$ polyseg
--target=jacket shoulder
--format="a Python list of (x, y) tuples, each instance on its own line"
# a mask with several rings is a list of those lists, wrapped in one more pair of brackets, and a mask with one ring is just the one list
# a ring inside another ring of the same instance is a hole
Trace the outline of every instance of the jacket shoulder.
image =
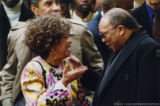
[(24, 38), (22, 37), (24, 34), (24, 32), (27, 26), (27, 22), (19, 22), (17, 23), (13, 26), (9, 32), (8, 37), (8, 41), (17, 41), (19, 39)]
[(72, 24), (76, 24), (81, 26), (86, 27), (85, 23), (82, 22), (78, 20), (71, 18), (72, 19), (68, 19)]
[(132, 13), (132, 14), (135, 18), (138, 14), (142, 15), (142, 13), (146, 11), (145, 7), (145, 3), (143, 3), (140, 7), (136, 8)]
[(13, 26), (11, 27), (11, 31), (17, 30), (23, 28), (27, 26), (27, 22), (19, 22), (17, 23)]

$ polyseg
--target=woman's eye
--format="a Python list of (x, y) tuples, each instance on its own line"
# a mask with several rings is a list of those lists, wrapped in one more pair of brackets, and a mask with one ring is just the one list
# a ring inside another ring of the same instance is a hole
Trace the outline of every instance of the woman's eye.
[(52, 3), (52, 1), (47, 1), (46, 0), (45, 5), (50, 6)]

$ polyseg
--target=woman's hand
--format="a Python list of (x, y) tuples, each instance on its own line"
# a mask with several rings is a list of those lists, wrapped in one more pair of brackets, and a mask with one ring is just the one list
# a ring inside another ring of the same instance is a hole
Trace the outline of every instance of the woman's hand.
[(88, 70), (89, 69), (85, 66), (81, 65), (79, 66), (76, 68), (74, 68), (76, 69), (72, 71), (68, 71), (68, 66), (65, 67), (63, 71), (63, 75), (61, 80), (64, 85), (67, 86), (68, 84), (69, 83), (81, 76), (84, 72)]
[(79, 59), (72, 55), (71, 56), (66, 58), (73, 66), (74, 69), (82, 65), (81, 64), (79, 60)]

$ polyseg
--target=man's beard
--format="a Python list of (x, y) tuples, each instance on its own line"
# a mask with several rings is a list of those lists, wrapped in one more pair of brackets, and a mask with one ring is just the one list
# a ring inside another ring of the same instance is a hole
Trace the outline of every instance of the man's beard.
[(92, 12), (92, 7), (90, 6), (87, 7), (89, 8), (83, 8), (83, 6), (81, 4), (80, 7), (78, 9), (81, 13), (86, 14), (88, 14), (91, 10)]

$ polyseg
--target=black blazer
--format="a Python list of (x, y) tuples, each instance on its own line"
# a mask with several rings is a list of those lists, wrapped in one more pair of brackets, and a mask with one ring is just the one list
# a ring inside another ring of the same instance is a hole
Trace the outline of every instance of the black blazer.
[[(9, 20), (4, 9), (3, 5), (1, 3), (0, 8), (0, 70), (1, 70), (3, 66), (4, 66), (6, 62), (7, 52), (7, 39), (9, 31), (11, 27), (9, 21)], [(22, 4), (21, 8), (21, 12), (19, 21), (26, 21), (28, 19), (32, 18), (33, 16), (32, 12), (28, 9), (26, 8), (24, 4)]]
[(128, 42), (115, 57), (111, 63), (106, 69), (104, 74), (96, 90), (93, 102), (93, 106), (112, 106), (117, 104), (115, 103), (141, 103), (139, 102), (146, 103), (155, 103), (159, 102), (160, 96), (160, 71), (158, 68), (158, 64), (156, 56), (158, 47), (160, 51), (160, 45), (153, 40), (153, 39), (148, 36), (146, 32), (144, 32), (139, 35), (133, 36)]
[(152, 34), (152, 27), (150, 23), (149, 16), (147, 10), (145, 6), (145, 4), (144, 2), (141, 6), (133, 11), (132, 15), (135, 17), (139, 24), (143, 26), (144, 30), (146, 30), (149, 35), (151, 36)]

